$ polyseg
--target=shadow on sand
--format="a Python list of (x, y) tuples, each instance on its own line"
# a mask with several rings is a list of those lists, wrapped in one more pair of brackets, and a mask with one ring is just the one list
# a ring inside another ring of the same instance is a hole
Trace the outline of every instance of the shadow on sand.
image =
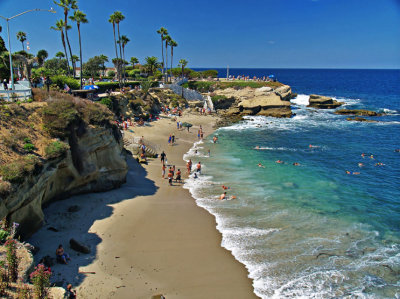
[[(127, 182), (121, 186), (121, 188), (101, 193), (93, 193), (75, 196), (62, 201), (54, 202), (44, 210), (45, 216), (45, 222), (42, 228), (26, 241), (41, 249), (34, 255), (35, 265), (45, 256), (49, 256), (55, 259), (55, 251), (59, 244), (63, 244), (65, 252), (69, 254), (71, 258), (68, 265), (55, 263), (52, 267), (53, 274), (51, 280), (52, 285), (65, 287), (69, 282), (74, 286), (80, 285), (86, 276), (91, 274), (83, 273), (79, 273), (79, 268), (89, 265), (96, 259), (98, 245), (102, 242), (102, 238), (94, 232), (88, 232), (95, 221), (104, 219), (110, 217), (113, 213), (114, 209), (110, 205), (118, 203), (126, 200), (133, 200), (138, 196), (147, 196), (155, 194), (158, 187), (155, 186), (154, 182), (146, 178), (147, 172), (143, 167), (129, 156), (127, 160), (129, 169), (127, 176)], [(91, 248), (90, 254), (83, 254), (72, 250), (69, 245), (69, 240), (72, 238)], [(78, 211), (69, 213), (68, 209), (73, 206), (77, 206)]]

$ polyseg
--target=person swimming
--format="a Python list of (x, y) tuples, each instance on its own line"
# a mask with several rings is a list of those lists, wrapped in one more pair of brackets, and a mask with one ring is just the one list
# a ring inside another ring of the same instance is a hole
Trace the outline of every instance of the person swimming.
[(360, 173), (361, 172), (356, 172), (346, 171), (346, 174), (353, 175), (359, 175)]
[(265, 166), (260, 163), (258, 163), (258, 167), (265, 168)]
[(297, 162), (295, 162), (294, 161), (293, 166), (299, 166), (301, 165)]
[(358, 163), (359, 168), (360, 167), (363, 167), (364, 165), (364, 164), (360, 162), (361, 163)]
[(225, 190), (230, 189), (230, 188), (224, 185), (222, 185), (222, 188)]
[(276, 163), (280, 164), (284, 164), (284, 161), (278, 160), (274, 162), (276, 162)]
[(221, 194), (219, 199), (222, 200), (224, 200), (226, 197), (226, 192), (222, 193), (224, 194)]
[(255, 146), (255, 149), (258, 150), (260, 149), (260, 146), (256, 145), (258, 146)]

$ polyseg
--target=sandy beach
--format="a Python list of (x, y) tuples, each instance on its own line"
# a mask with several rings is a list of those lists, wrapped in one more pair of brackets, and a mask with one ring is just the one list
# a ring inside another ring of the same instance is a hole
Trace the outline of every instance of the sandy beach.
[[(108, 192), (76, 196), (66, 200), (54, 203), (45, 210), (46, 224), (28, 241), (40, 247), (39, 253), (34, 257), (38, 260), (45, 255), (54, 256), (55, 248), (61, 243), (71, 256), (71, 262), (67, 265), (56, 264), (53, 268), (55, 281), (58, 285), (73, 284), (80, 298), (151, 298), (161, 294), (167, 298), (255, 298), (252, 285), (245, 267), (234, 259), (231, 253), (221, 247), (221, 235), (216, 229), (215, 218), (196, 204), (190, 193), (179, 184), (169, 187), (167, 179), (162, 179), (160, 159), (150, 159), (149, 165), (138, 165), (134, 159), (128, 158), (129, 170), (126, 183), (119, 189)], [(143, 136), (146, 141), (159, 145), (159, 153), (163, 149), (167, 153), (168, 164), (172, 164), (181, 170), (186, 179), (186, 167), (182, 157), (193, 145), (197, 138), (197, 130), (201, 124), (206, 135), (211, 134), (216, 117), (185, 114), (179, 119), (194, 124), (189, 133), (185, 130), (177, 131), (175, 122), (168, 118), (163, 118), (146, 126), (133, 128), (134, 133), (126, 132), (125, 138)], [(91, 247), (91, 254), (79, 254), (70, 249), (68, 242), (71, 237)], [(173, 132), (176, 137), (176, 145), (168, 146), (168, 135)], [(75, 212), (68, 212), (69, 208), (76, 205)], [(54, 227), (57, 232), (48, 229)]]

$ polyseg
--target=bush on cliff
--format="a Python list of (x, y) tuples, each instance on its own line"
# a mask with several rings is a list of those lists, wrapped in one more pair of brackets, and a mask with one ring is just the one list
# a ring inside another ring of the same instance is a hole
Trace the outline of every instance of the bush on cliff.
[(0, 176), (2, 176), (2, 179), (11, 183), (20, 183), (24, 181), (24, 176), (33, 173), (41, 164), (39, 158), (33, 155), (26, 155), (28, 156), (23, 156), (16, 160), (10, 163), (0, 166)]
[(43, 107), (42, 111), (43, 115), (43, 127), (50, 135), (54, 137), (58, 137), (62, 138), (68, 136), (68, 131), (66, 130), (70, 124), (74, 122), (78, 117), (78, 112), (73, 102), (69, 100), (65, 99), (59, 99), (48, 102), (47, 106)]
[(113, 106), (113, 103), (111, 99), (109, 98), (102, 98), (100, 102), (100, 103), (104, 105), (111, 110), (112, 110)]
[(63, 156), (67, 151), (69, 148), (69, 146), (65, 143), (60, 141), (56, 141), (49, 144), (45, 147), (45, 157), (49, 159), (51, 159)]

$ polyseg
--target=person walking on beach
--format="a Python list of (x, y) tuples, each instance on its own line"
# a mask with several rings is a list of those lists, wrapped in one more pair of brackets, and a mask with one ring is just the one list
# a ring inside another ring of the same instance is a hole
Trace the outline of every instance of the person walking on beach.
[(169, 135), (168, 144), (171, 145), (172, 139), (172, 135), (171, 134)]
[(182, 182), (181, 177), (181, 172), (179, 168), (176, 174), (176, 182), (182, 183), (180, 182)]
[(173, 133), (171, 137), (172, 139), (172, 146), (175, 142), (175, 136)]
[(200, 141), (200, 130), (198, 130), (198, 138)]
[(163, 150), (162, 153), (160, 155), (160, 159), (162, 164), (164, 164), (166, 156), (165, 152)]

